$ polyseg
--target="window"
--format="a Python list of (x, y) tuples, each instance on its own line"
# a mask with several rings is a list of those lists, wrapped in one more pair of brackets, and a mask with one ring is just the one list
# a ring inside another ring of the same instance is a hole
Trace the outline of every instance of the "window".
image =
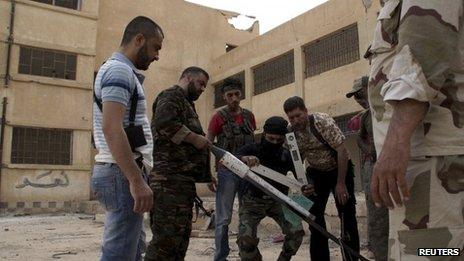
[(255, 95), (263, 93), (294, 82), (295, 77), (294, 72), (294, 55), (293, 50), (289, 52), (278, 57), (277, 58), (264, 63), (253, 69), (254, 85), (254, 93)]
[(36, 75), (41, 76), (59, 78), (63, 79), (76, 80), (77, 55), (75, 54), (68, 53), (52, 50), (44, 49), (27, 47), (21, 46), (20, 48), (19, 67), (18, 72), (22, 74)]
[(62, 165), (71, 165), (72, 159), (72, 131), (68, 130), (25, 127), (13, 127), (13, 133), (11, 159), (11, 163), (20, 164), (39, 164)]
[[(226, 105), (226, 102), (224, 101), (221, 89), (223, 80), (220, 82), (214, 85), (214, 108), (217, 108)], [(231, 78), (235, 78), (239, 79), (242, 84), (242, 86), (241, 99), (245, 99), (245, 72), (243, 71), (241, 72), (236, 74), (225, 79)]]
[(80, 0), (34, 0), (32, 1), (43, 3), (57, 6), (71, 9), (78, 10), (80, 9)]
[(347, 114), (340, 116), (334, 118), (334, 119), (337, 125), (346, 137), (347, 136), (356, 133), (356, 131), (351, 130), (348, 128), (348, 124), (352, 117), (353, 117), (359, 113), (357, 112), (353, 113)]
[(356, 61), (360, 59), (359, 54), (359, 41), (357, 24), (354, 24), (347, 27), (313, 42), (303, 47), (303, 49), (305, 60), (305, 73), (306, 77), (313, 76)]

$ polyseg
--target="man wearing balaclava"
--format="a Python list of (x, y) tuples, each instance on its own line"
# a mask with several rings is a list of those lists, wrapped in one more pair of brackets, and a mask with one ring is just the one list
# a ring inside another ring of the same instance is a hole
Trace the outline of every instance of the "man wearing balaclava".
[[(258, 188), (251, 184), (247, 184), (239, 210), (239, 232), (237, 241), (241, 260), (263, 260), (258, 248), (257, 227), (261, 220), (268, 216), (274, 219), (281, 228), (285, 238), (282, 250), (277, 261), (290, 260), (292, 256), (296, 254), (301, 244), (304, 233), (301, 226), (295, 226), (285, 219), (282, 207), (282, 205), (264, 193)], [(246, 145), (238, 149), (236, 155), (249, 166), (260, 164), (284, 175), (289, 171), (295, 173), (292, 159), (288, 150), (283, 147), (288, 123), (283, 117), (274, 116), (266, 120), (264, 127), (264, 132), (260, 143)], [(271, 180), (264, 178), (264, 179), (283, 193), (287, 195), (288, 191), (286, 186)], [(311, 187), (305, 186), (303, 192), (307, 196), (313, 192)]]

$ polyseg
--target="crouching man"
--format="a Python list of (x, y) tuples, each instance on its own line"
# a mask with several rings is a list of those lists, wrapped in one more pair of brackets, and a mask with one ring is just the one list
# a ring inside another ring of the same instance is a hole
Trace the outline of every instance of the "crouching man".
[[(281, 228), (285, 238), (282, 250), (277, 261), (290, 260), (292, 256), (296, 254), (301, 244), (304, 233), (301, 226), (295, 227), (290, 222), (285, 219), (282, 205), (263, 192), (258, 188), (251, 184), (247, 184), (239, 211), (239, 233), (237, 241), (241, 260), (262, 260), (262, 257), (257, 247), (259, 242), (257, 235), (257, 227), (261, 220), (268, 216), (275, 220)], [(265, 121), (263, 137), (260, 143), (246, 145), (237, 150), (237, 154), (241, 160), (249, 166), (254, 166), (260, 164), (280, 173), (284, 175), (289, 171), (294, 171), (294, 167), (289, 151), (283, 147), (288, 123), (284, 118), (274, 116)], [(289, 191), (285, 186), (265, 178), (265, 180), (285, 194)], [(303, 189), (303, 193), (307, 196), (311, 195), (313, 191), (312, 187), (306, 186)]]

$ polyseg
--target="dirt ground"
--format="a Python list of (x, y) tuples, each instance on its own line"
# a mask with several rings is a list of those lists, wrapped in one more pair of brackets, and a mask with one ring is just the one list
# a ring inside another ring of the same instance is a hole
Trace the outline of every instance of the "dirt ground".
[[(103, 229), (102, 217), (95, 220), (95, 215), (71, 214), (49, 214), (47, 215), (19, 216), (8, 216), (0, 217), (0, 260), (54, 260), (58, 259), (65, 260), (99, 260), (100, 246)], [(191, 261), (212, 260), (214, 252), (214, 241), (212, 232), (193, 231), (186, 260)], [(260, 249), (264, 260), (276, 260), (283, 243), (272, 243), (271, 234), (264, 228), (259, 232), (260, 242)], [(308, 235), (306, 235), (298, 253), (292, 260), (309, 260), (309, 254)], [(239, 260), (237, 246), (235, 242), (236, 236), (232, 235), (230, 239), (231, 253), (228, 260)], [(341, 260), (340, 250), (332, 243), (331, 250), (332, 260)], [(151, 232), (146, 228), (147, 239), (151, 238)]]

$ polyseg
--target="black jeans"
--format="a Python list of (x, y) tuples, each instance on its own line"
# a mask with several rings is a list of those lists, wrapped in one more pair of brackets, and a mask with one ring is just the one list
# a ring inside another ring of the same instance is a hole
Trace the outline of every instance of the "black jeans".
[[(328, 198), (331, 192), (335, 196), (335, 189), (337, 182), (338, 170), (336, 169), (332, 171), (325, 172), (314, 169), (308, 169), (307, 175), (313, 182), (315, 189), (317, 195), (309, 197), (314, 203), (310, 211), (316, 218), (315, 222), (325, 229), (326, 228), (326, 224), (324, 216)], [(344, 206), (339, 205), (336, 199), (336, 205), (339, 217), (343, 221), (344, 233), (343, 239), (354, 251), (359, 252), (359, 237), (356, 216), (356, 202), (354, 194), (354, 177), (352, 165), (349, 164), (345, 182), (349, 195), (349, 199)], [(330, 261), (330, 256), (328, 244), (328, 239), (318, 232), (310, 227), (311, 234), (310, 243), (310, 250), (311, 260), (320, 261)], [(345, 255), (348, 260), (357, 260), (357, 258), (353, 257), (345, 250)]]

